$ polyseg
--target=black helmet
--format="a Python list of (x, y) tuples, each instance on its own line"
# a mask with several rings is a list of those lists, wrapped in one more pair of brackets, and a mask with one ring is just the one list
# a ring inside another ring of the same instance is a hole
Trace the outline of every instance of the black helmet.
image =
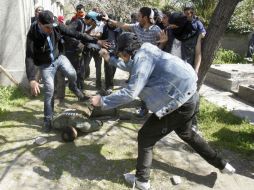
[(121, 34), (118, 38), (117, 43), (117, 47), (116, 51), (119, 52), (126, 51), (128, 53), (133, 54), (133, 52), (141, 47), (141, 43), (138, 38), (136, 34), (129, 32), (125, 32)]

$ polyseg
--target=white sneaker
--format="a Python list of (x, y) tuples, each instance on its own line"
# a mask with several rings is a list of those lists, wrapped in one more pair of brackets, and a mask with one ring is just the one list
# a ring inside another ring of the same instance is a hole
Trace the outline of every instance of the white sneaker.
[(228, 163), (226, 163), (225, 168), (222, 170), (220, 171), (223, 173), (231, 175), (235, 173), (235, 168), (231, 165)]
[(149, 190), (150, 188), (150, 181), (146, 182), (141, 182), (136, 179), (135, 174), (125, 173), (127, 174), (124, 174), (125, 181), (130, 184), (132, 185), (132, 189), (134, 190), (135, 188), (135, 187), (141, 190)]

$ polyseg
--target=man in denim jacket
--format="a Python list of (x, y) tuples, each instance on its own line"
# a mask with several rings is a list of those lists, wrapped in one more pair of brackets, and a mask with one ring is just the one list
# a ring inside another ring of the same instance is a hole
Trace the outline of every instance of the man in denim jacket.
[(152, 160), (152, 154), (153, 146), (162, 138), (174, 130), (179, 137), (186, 142), (201, 156), (209, 163), (224, 172), (231, 174), (235, 172), (235, 169), (218, 155), (196, 132), (191, 129), (191, 125), (194, 112), (198, 97), (196, 90), (197, 75), (191, 65), (185, 62), (179, 58), (168, 53), (164, 52), (154, 45), (148, 43), (140, 44), (136, 35), (128, 32), (120, 35), (117, 45), (118, 55), (124, 60), (122, 61), (108, 54), (106, 50), (101, 50), (101, 54), (105, 60), (109, 60), (109, 63), (119, 68), (130, 72), (131, 76), (128, 86), (108, 96), (93, 96), (90, 100), (93, 106), (100, 106), (104, 109), (113, 108), (130, 102), (138, 96), (141, 100), (145, 101), (148, 108), (153, 113), (144, 124), (138, 133), (138, 154), (136, 170), (136, 175), (132, 174), (125, 174), (125, 178), (128, 183), (135, 184), (138, 189), (150, 189), (150, 184), (149, 179)]

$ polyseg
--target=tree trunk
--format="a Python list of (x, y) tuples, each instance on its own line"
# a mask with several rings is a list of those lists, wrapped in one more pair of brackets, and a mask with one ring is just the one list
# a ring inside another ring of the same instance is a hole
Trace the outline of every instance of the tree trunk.
[(226, 30), (227, 27), (231, 17), (237, 5), (241, 0), (220, 0), (217, 5), (210, 22), (208, 28), (207, 33), (202, 45), (202, 60), (199, 72), (198, 89), (200, 89), (200, 88), (203, 83), (207, 73), (211, 65), (214, 58), (215, 51), (216, 51), (219, 45), (221, 38)]

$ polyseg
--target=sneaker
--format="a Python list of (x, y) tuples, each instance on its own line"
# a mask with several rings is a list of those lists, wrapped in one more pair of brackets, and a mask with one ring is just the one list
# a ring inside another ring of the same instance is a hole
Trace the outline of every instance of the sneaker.
[(139, 118), (144, 118), (148, 113), (149, 112), (147, 108), (140, 108), (136, 110), (136, 116)]
[(136, 177), (135, 178), (135, 174), (125, 173), (127, 174), (124, 174), (125, 181), (130, 184), (132, 185), (132, 189), (135, 189), (135, 186), (137, 189), (144, 190), (149, 190), (150, 188), (150, 181), (146, 182), (142, 182), (138, 181)]
[(235, 168), (233, 166), (228, 163), (227, 162), (223, 170), (221, 170), (221, 173), (223, 173), (231, 175), (235, 173)]

